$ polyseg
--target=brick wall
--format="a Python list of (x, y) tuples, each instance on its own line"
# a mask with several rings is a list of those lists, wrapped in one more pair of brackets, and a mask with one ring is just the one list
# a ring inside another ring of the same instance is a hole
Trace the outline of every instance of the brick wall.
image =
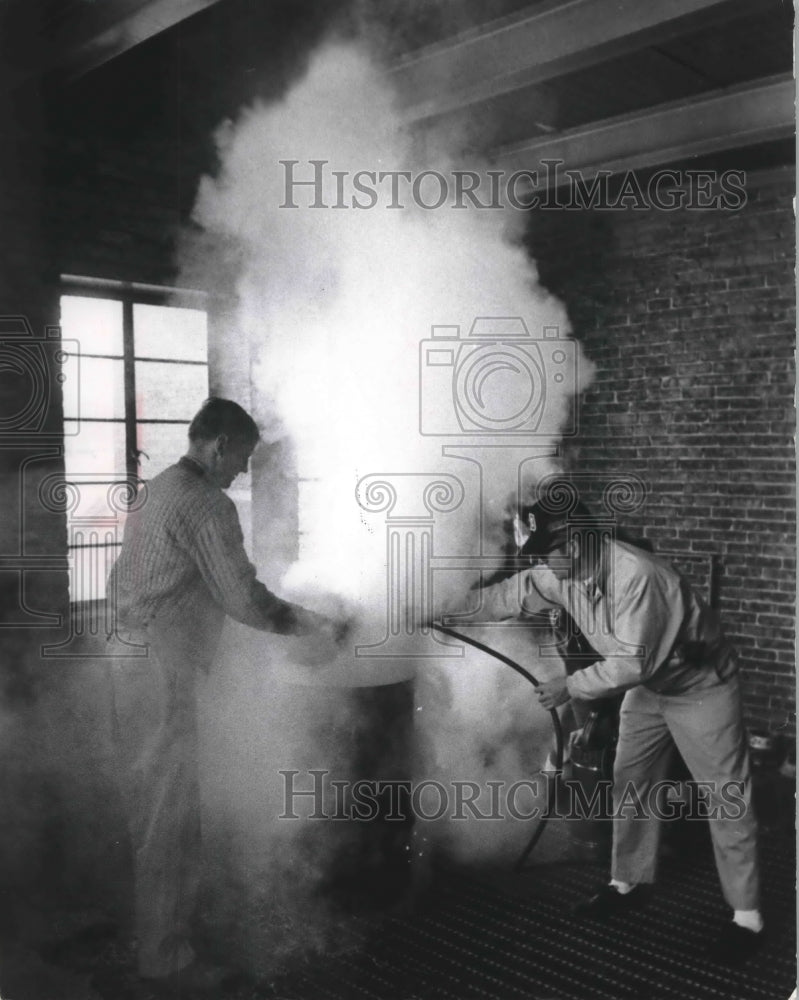
[(794, 429), (793, 385), (794, 313), (792, 170), (748, 175), (746, 204), (737, 211), (539, 211), (530, 222), (530, 247), (539, 264), (542, 282), (566, 302), (577, 337), (598, 370), (583, 403), (578, 437), (566, 448), (571, 466), (605, 481), (624, 472), (639, 475), (650, 489), (644, 506), (628, 520), (629, 529), (651, 540), (656, 549), (677, 553), (714, 553), (719, 557), (718, 600), (728, 630), (741, 650), (748, 722), (792, 735), (794, 696)]
[(52, 132), (48, 138), (48, 213), (51, 237), (61, 273), (156, 284), (173, 284), (175, 276), (175, 246), (187, 213), (185, 198), (193, 198), (194, 185), (182, 186), (175, 145), (151, 139), (146, 142), (115, 143), (95, 136), (66, 136)]

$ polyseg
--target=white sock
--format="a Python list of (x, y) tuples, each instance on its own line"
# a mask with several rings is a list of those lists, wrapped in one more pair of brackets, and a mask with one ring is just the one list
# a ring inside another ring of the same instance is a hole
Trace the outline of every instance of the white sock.
[(763, 920), (759, 910), (734, 910), (733, 922), (738, 925), (751, 931), (758, 933), (763, 930)]
[(609, 884), (615, 888), (622, 895), (629, 893), (635, 886), (631, 884), (621, 881), (615, 879), (611, 879)]

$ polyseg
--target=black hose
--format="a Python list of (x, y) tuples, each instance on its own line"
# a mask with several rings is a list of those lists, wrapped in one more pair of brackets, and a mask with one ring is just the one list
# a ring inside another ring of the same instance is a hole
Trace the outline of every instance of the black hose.
[[(442, 633), (469, 644), (505, 664), (522, 676), (537, 688), (540, 684), (536, 677), (515, 661), (498, 651), (477, 640), (438, 623), (433, 623), (432, 627)], [(541, 836), (555, 805), (555, 795), (549, 789), (547, 808), (525, 848), (514, 866), (514, 871), (521, 870)], [(556, 748), (555, 773), (560, 774), (563, 766), (563, 733), (559, 717), (555, 709), (549, 710), (555, 736)]]

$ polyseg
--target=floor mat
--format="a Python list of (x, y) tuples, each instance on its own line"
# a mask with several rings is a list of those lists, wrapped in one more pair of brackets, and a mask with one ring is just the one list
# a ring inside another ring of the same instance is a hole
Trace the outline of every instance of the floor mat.
[[(793, 834), (784, 830), (761, 835), (766, 937), (762, 950), (741, 969), (731, 970), (711, 963), (703, 954), (729, 912), (722, 899), (707, 832), (673, 848), (663, 862), (655, 894), (645, 910), (604, 922), (577, 922), (571, 909), (607, 878), (606, 851), (566, 851), (567, 831), (552, 823), (526, 871), (459, 869), (440, 870), (414, 912), (376, 920), (357, 914), (348, 921), (346, 943), (340, 948), (314, 954), (267, 981), (244, 983), (218, 1000), (509, 1000), (771, 1000), (789, 997), (795, 985), (795, 858)], [(89, 975), (93, 992), (107, 1000), (150, 1000), (150, 991), (136, 978), (132, 953), (113, 941), (87, 949), (85, 940), (70, 962), (69, 948), (61, 948), (56, 957), (60, 965)], [(24, 993), (12, 994), (15, 1000), (44, 1000)], [(259, 947), (270, 948), (266, 937)]]
[(703, 954), (729, 912), (722, 899), (709, 845), (694, 844), (690, 852), (675, 852), (664, 862), (657, 892), (645, 910), (606, 922), (575, 922), (570, 911), (607, 874), (600, 863), (554, 863), (531, 867), (522, 874), (439, 872), (427, 910), (413, 918), (391, 920), (375, 935), (365, 935), (360, 953), (321, 960), (253, 995), (298, 1000), (387, 1000), (514, 1000), (588, 1000), (667, 1000), (760, 1000), (788, 997), (796, 984), (795, 941), (795, 863), (792, 836), (762, 837), (764, 896), (768, 936), (761, 951), (742, 968), (732, 970), (711, 963)]

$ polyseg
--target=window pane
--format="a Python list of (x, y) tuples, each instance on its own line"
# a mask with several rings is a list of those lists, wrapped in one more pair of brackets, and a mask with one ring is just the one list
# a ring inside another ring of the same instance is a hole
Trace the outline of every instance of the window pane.
[[(124, 419), (124, 372), (122, 360), (112, 360), (89, 357), (80, 357), (80, 376), (79, 394), (80, 418), (107, 418)], [(78, 414), (73, 412), (65, 412), (65, 418), (70, 419), (78, 418)]]
[(207, 362), (207, 314), (201, 310), (142, 304), (134, 304), (133, 310), (134, 340), (134, 353), (136, 357), (165, 358)]
[(114, 300), (74, 296), (61, 296), (61, 325), (63, 337), (78, 340), (81, 353), (123, 355), (123, 343), (122, 303)]
[(99, 479), (111, 480), (124, 476), (126, 472), (125, 449), (125, 431), (123, 422), (103, 423), (83, 421), (79, 425), (71, 421), (65, 421), (65, 462), (67, 480), (72, 475), (92, 475)]
[(186, 453), (188, 446), (188, 424), (142, 424), (137, 426), (138, 448), (146, 454), (140, 455), (139, 475), (142, 479), (149, 480), (169, 466), (175, 463)]
[(119, 546), (103, 547), (74, 548), (70, 550), (70, 600), (75, 601), (93, 601), (105, 599), (107, 577), (119, 553)]
[(206, 366), (168, 364), (146, 361), (137, 361), (135, 366), (137, 418), (148, 420), (185, 420), (190, 421), (208, 395), (208, 374)]

